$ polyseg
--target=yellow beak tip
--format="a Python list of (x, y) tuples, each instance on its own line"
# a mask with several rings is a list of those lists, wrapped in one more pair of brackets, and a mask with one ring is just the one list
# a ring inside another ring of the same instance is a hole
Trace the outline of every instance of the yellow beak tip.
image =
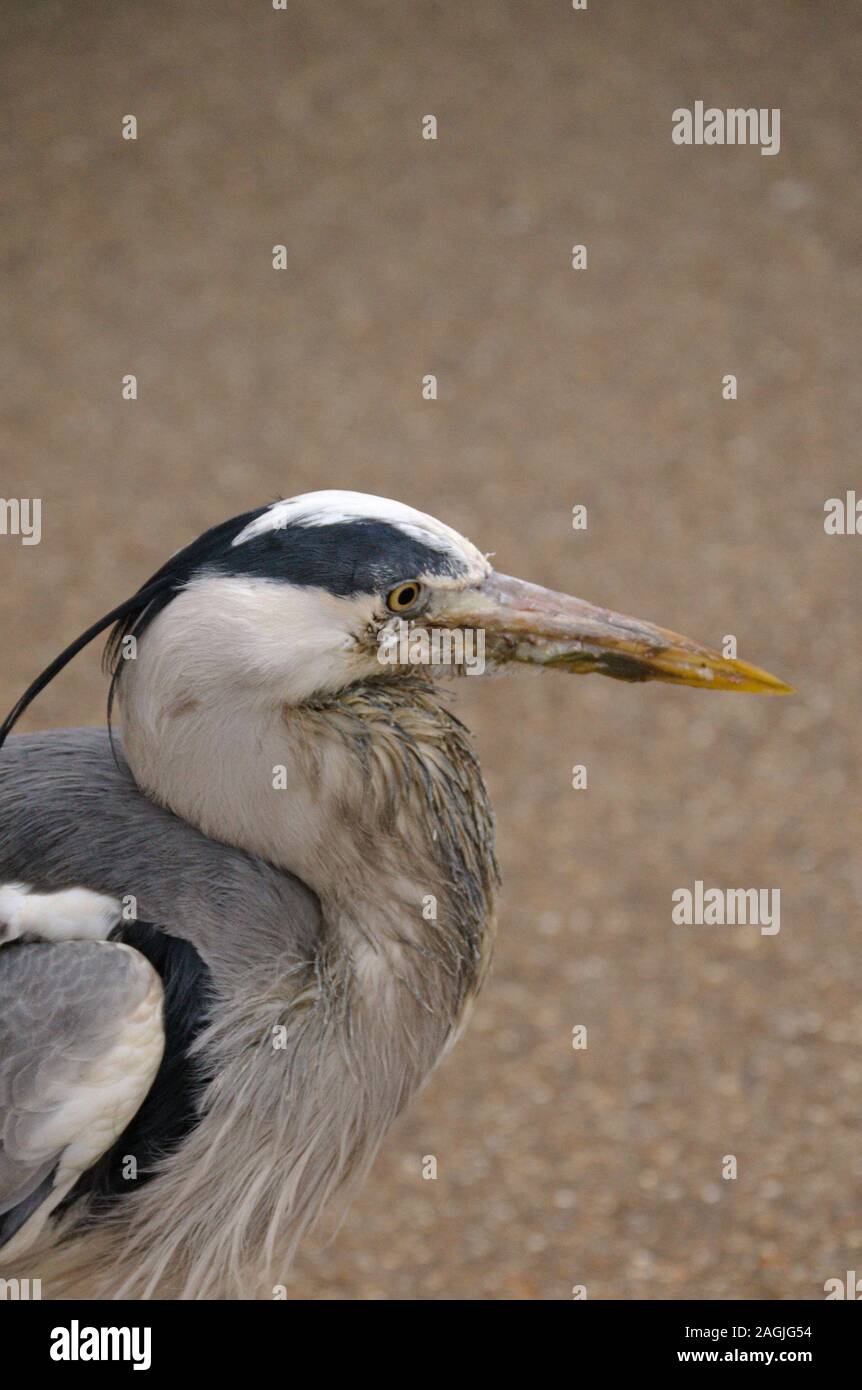
[(743, 662), (737, 662), (736, 669), (742, 680), (737, 688), (752, 693), (775, 695), (795, 694), (795, 688), (766, 671)]

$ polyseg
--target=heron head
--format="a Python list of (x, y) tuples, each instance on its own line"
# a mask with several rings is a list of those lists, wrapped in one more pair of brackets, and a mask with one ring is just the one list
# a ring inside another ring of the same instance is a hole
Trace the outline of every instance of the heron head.
[(284, 500), (216, 528), (175, 556), (150, 584), (169, 578), (168, 587), (123, 628), (144, 637), (151, 626), (161, 662), (181, 673), (190, 699), (206, 693), (194, 684), (221, 691), (242, 689), (288, 705), (328, 698), (356, 683), (373, 679), (397, 680), (407, 675), (473, 674), (527, 665), (575, 673), (597, 672), (626, 681), (658, 680), (707, 688), (780, 694), (789, 688), (765, 672), (661, 628), (497, 572), (474, 544), (437, 519), (394, 501), (353, 492), (324, 491)]
[(27, 690), (0, 729), (0, 744), (28, 703), (79, 649), (113, 622), (108, 654), (122, 697), (128, 668), (146, 669), (150, 703), (178, 710), (199, 703), (288, 705), (330, 698), (358, 683), (417, 675), (471, 674), (529, 665), (575, 673), (597, 672), (626, 681), (658, 680), (710, 689), (782, 694), (791, 688), (762, 670), (661, 628), (499, 573), (471, 542), (437, 519), (395, 501), (349, 491), (318, 491), (275, 503), (217, 525), (177, 553), (133, 596), (81, 635)]

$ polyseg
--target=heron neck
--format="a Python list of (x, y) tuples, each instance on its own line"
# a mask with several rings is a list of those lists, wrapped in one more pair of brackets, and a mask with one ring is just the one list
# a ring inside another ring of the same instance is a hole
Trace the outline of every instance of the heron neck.
[(335, 699), (276, 709), (259, 704), (151, 698), (139, 667), (135, 680), (121, 691), (124, 745), (133, 774), (145, 792), (214, 839), (239, 847), (297, 876), (318, 894), (329, 931), (349, 953), (353, 968), (363, 978), (386, 968), (413, 976), (412, 959), (429, 953), (458, 996), (482, 975), (487, 957), (487, 934), (497, 873), (490, 806), (467, 730), (450, 714), (441, 690), (413, 680), (369, 682), (352, 687)]

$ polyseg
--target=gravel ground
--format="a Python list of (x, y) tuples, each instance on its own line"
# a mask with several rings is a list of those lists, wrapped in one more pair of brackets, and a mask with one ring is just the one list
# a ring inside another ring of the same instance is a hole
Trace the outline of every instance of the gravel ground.
[[(8, 134), (2, 157), (6, 297), (2, 309), (3, 495), (43, 498), (42, 544), (0, 535), (0, 692), (4, 706), (62, 645), (207, 525), (279, 495), (336, 485), (397, 496), (449, 520), (516, 573), (717, 643), (734, 633), (741, 653), (798, 686), (794, 698), (773, 700), (557, 677), (464, 684), (459, 710), (475, 731), (497, 811), (504, 889), (496, 965), (466, 1036), (396, 1127), (338, 1235), (303, 1252), (290, 1293), (311, 1298), (567, 1299), (578, 1284), (593, 1298), (822, 1298), (824, 1280), (862, 1266), (860, 1104), (860, 537), (824, 534), (823, 501), (860, 488), (858, 100), (862, 25), (857, 5), (786, 0), (568, 5), (507, 0), (292, 0), (284, 13), (265, 3), (17, 3), (5, 6), (2, 62)], [(696, 102), (781, 108), (781, 151), (673, 145), (670, 112)], [(781, 931), (671, 924), (671, 891), (695, 882), (781, 890)], [(94, 651), (45, 693), (24, 727), (102, 722), (105, 687)], [(570, 269), (572, 244), (588, 246), (588, 270)], [(123, 374), (138, 375), (139, 400), (121, 399)], [(137, 142), (119, 138), (125, 113), (139, 119)], [(574, 763), (588, 767), (588, 790), (570, 788)], [(438, 141), (421, 139), (423, 115), (437, 115)], [(422, 401), (424, 374), (438, 376), (439, 399)], [(575, 503), (588, 506), (587, 531), (570, 526)], [(722, 399), (724, 374), (738, 376), (738, 400)], [(437, 1157), (437, 1181), (422, 1180), (422, 1156)], [(287, 246), (287, 270), (272, 270), (274, 244)], [(737, 1156), (737, 1180), (722, 1179), (724, 1155)], [(577, 1024), (589, 1029), (586, 1051), (570, 1044)]]

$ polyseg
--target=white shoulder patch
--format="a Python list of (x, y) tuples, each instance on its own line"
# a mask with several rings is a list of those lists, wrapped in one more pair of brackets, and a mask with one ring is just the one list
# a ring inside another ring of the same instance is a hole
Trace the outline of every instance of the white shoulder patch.
[(105, 939), (121, 917), (121, 903), (116, 899), (79, 887), (47, 894), (32, 894), (26, 885), (17, 883), (0, 886), (0, 944), (26, 936), (48, 941)]

